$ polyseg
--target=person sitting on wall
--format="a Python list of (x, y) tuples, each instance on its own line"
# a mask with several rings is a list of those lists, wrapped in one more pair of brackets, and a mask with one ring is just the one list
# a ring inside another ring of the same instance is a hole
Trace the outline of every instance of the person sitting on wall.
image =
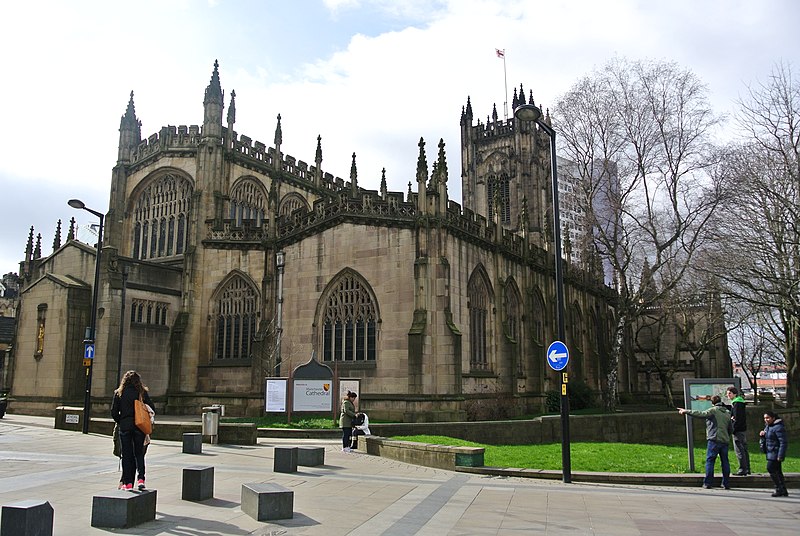
[(363, 435), (371, 435), (369, 427), (369, 420), (367, 414), (360, 411), (353, 420), (353, 426), (351, 446), (352, 450), (358, 448), (358, 436)]

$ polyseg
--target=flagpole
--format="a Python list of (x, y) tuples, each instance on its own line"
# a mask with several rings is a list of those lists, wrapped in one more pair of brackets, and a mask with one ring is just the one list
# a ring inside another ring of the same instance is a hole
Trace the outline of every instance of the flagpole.
[(505, 49), (496, 49), (497, 56), (503, 59), (504, 71), (504, 116), (507, 123), (508, 119), (508, 106), (507, 99), (508, 95), (507, 84), (507, 73), (506, 68)]
[(504, 90), (505, 88), (504, 97), (505, 101), (504, 102), (504, 112), (506, 123), (508, 120), (508, 112), (507, 99), (508, 95), (507, 84), (506, 61), (505, 54), (505, 50), (504, 49), (503, 61), (504, 65)]

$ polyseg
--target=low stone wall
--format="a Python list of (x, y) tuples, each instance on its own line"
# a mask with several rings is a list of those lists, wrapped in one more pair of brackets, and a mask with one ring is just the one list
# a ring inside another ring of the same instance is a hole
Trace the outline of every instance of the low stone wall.
[[(386, 437), (417, 435), (440, 435), (493, 445), (516, 445), (556, 443), (561, 441), (561, 419), (559, 415), (550, 415), (528, 420), (462, 422), (369, 424), (373, 434)], [(669, 445), (686, 444), (685, 418), (673, 410), (660, 412), (606, 414), (570, 416), (570, 440), (576, 442), (612, 442)], [(748, 406), (748, 441), (755, 441), (763, 425), (763, 412), (770, 408), (762, 406)], [(786, 423), (787, 430), (796, 431), (800, 422), (800, 409), (778, 409), (777, 411)], [(701, 442), (705, 437), (705, 422), (701, 419), (694, 419), (693, 424), (694, 439)]]
[(368, 454), (392, 459), (416, 465), (442, 469), (453, 470), (458, 466), (469, 467), (482, 467), (484, 463), (484, 449), (475, 447), (449, 446), (393, 440), (377, 436), (371, 435), (369, 436), (359, 436), (358, 449)]
[[(218, 441), (223, 444), (256, 445), (258, 437), (258, 429), (254, 423), (220, 423), (218, 430)], [(197, 422), (162, 421), (157, 420), (150, 438), (159, 440), (182, 441), (184, 433), (202, 433), (202, 424)], [(83, 408), (63, 406), (59, 406), (56, 410), (54, 428), (77, 431), (82, 431)], [(112, 436), (114, 421), (109, 418), (101, 418), (93, 417), (89, 424), (89, 432)], [(77, 415), (77, 419), (69, 417)]]

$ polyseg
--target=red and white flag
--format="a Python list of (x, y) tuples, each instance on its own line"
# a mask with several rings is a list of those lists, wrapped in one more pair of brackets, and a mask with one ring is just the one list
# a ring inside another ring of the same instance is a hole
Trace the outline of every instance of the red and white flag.
[(502, 58), (506, 57), (505, 56), (505, 50), (497, 49), (496, 50), (497, 57)]

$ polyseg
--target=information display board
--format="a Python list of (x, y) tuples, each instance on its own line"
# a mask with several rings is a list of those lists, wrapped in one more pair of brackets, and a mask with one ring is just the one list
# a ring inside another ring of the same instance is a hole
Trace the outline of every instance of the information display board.
[(269, 378), (266, 380), (265, 397), (265, 412), (286, 412), (287, 404), (287, 378)]
[[(684, 407), (688, 409), (702, 411), (712, 407), (711, 399), (714, 395), (719, 396), (722, 402), (727, 405), (731, 403), (726, 394), (728, 387), (735, 386), (741, 393), (741, 380), (738, 376), (731, 378), (687, 378), (683, 379), (684, 389)], [(694, 418), (686, 415), (686, 437), (689, 466), (690, 471), (695, 471), (693, 422)]]

